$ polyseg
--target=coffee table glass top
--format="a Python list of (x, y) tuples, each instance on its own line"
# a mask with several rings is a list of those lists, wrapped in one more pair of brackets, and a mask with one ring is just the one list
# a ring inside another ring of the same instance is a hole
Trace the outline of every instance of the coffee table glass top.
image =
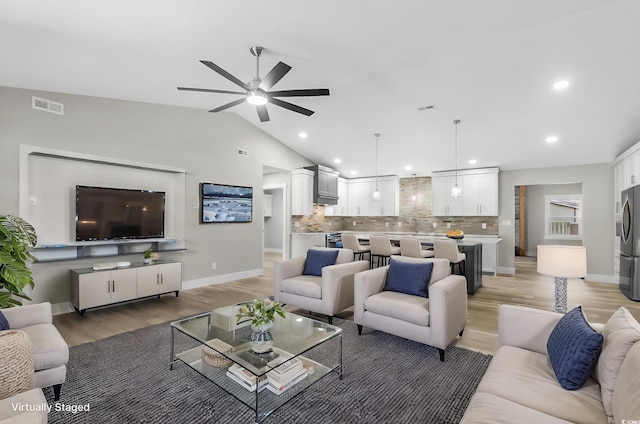
[(230, 352), (219, 352), (229, 359), (258, 376), (267, 373), (272, 368), (267, 364), (277, 357), (275, 352), (284, 351), (293, 356), (297, 356), (342, 333), (341, 328), (312, 319), (287, 312), (285, 318), (276, 317), (274, 324), (270, 331), (274, 340), (274, 353), (257, 355), (250, 352), (249, 348), (251, 332), (249, 317), (236, 323), (236, 315), (240, 306), (244, 303), (234, 305), (223, 307), (195, 316), (172, 322), (171, 326), (204, 344), (214, 339), (220, 340), (234, 347)]

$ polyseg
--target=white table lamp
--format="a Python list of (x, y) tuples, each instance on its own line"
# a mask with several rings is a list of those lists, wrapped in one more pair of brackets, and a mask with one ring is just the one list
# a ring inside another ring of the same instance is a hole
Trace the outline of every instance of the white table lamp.
[(586, 248), (582, 246), (550, 245), (537, 245), (537, 272), (547, 275), (555, 277), (555, 297), (554, 312), (567, 313), (567, 278), (580, 278), (585, 277), (587, 273), (586, 254)]

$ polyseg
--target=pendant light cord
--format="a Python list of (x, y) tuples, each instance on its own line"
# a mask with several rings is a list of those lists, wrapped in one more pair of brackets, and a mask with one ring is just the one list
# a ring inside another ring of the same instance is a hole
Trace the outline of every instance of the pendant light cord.
[(378, 173), (379, 145), (379, 139), (380, 133), (375, 133), (376, 141), (376, 193), (378, 190)]
[(458, 125), (461, 121), (457, 119), (452, 122), (455, 124), (455, 183), (457, 187), (457, 175), (458, 177), (457, 170), (458, 172), (457, 166), (457, 162), (458, 154), (457, 156), (458, 144)]

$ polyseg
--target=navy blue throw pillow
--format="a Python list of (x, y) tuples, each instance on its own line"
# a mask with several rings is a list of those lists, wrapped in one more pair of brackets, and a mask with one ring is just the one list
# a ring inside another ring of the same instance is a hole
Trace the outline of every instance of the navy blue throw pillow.
[(391, 258), (390, 266), (388, 272), (384, 290), (397, 292), (424, 297), (428, 297), (428, 284), (431, 277), (433, 266), (433, 262), (413, 262), (398, 260)]
[(3, 330), (9, 330), (10, 328), (9, 324), (4, 314), (0, 310), (0, 331)]
[(580, 306), (577, 306), (558, 321), (548, 340), (547, 347), (549, 359), (557, 379), (561, 386), (568, 390), (577, 390), (585, 383), (597, 361), (603, 342), (603, 335), (593, 329), (586, 320)]
[(303, 275), (322, 276), (322, 268), (326, 266), (334, 265), (338, 254), (338, 250), (326, 250), (308, 249)]

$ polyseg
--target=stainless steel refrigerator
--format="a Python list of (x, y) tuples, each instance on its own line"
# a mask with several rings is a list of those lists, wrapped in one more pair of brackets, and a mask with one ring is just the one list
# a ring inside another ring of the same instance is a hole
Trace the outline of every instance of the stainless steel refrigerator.
[(622, 293), (626, 295), (629, 299), (636, 301), (640, 301), (640, 186), (635, 186), (623, 191), (621, 195), (622, 209), (622, 220), (620, 245), (621, 249), (620, 262), (619, 287)]

